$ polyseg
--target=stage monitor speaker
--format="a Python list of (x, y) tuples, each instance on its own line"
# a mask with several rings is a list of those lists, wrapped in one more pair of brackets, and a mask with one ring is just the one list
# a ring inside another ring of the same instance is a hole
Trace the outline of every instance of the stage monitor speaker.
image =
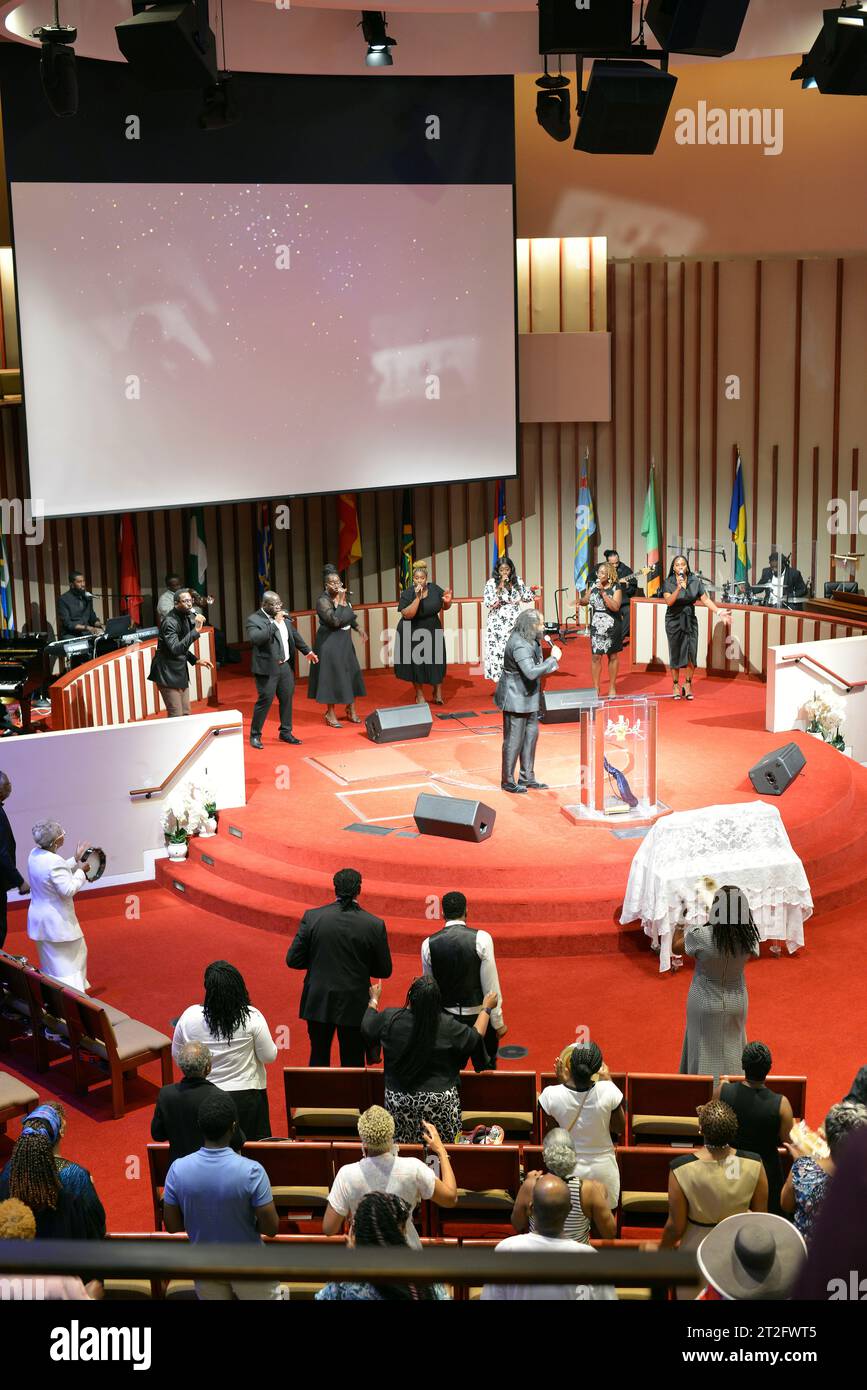
[(600, 3), (593, 2), (583, 8), (576, 7), (575, 0), (539, 0), (539, 54), (581, 53), (587, 55), (600, 54), (629, 48), (632, 41), (633, 0), (604, 0)]
[(657, 147), (677, 83), (674, 76), (644, 62), (594, 63), (582, 109), (574, 148), (588, 153), (652, 155)]
[(389, 707), (377, 709), (365, 719), (366, 732), (369, 738), (375, 743), (387, 743), (428, 736), (432, 728), (432, 714), (428, 704), (413, 704), (396, 707)]
[(646, 12), (647, 23), (661, 46), (669, 52), (712, 57), (722, 57), (734, 51), (738, 43), (750, 0), (649, 0)]
[(540, 713), (540, 721), (550, 725), (580, 722), (581, 711), (601, 702), (595, 688), (579, 688), (581, 689), (543, 691), (541, 696)]
[(490, 838), (496, 818), (496, 811), (481, 801), (423, 793), (418, 796), (414, 812), (415, 823), (420, 834), (436, 835), (450, 839), (479, 842)]
[(186, 3), (161, 3), (115, 25), (118, 46), (137, 80), (150, 89), (165, 90), (205, 89), (217, 82), (216, 39), (208, 24), (208, 8), (193, 0)]
[(767, 753), (749, 772), (749, 778), (755, 790), (762, 795), (782, 795), (805, 765), (806, 759), (798, 745), (793, 742)]

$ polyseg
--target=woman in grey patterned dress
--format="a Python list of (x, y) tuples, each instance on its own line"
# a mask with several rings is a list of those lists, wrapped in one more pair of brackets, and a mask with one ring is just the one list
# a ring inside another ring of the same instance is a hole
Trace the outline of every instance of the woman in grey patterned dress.
[(746, 1024), (748, 997), (744, 977), (745, 964), (759, 953), (759, 938), (745, 894), (737, 887), (725, 886), (718, 889), (713, 899), (707, 925), (688, 927), (677, 927), (671, 947), (675, 953), (685, 952), (695, 959), (695, 969), (687, 1000), (687, 1021), (680, 1066), (681, 1074), (721, 1076), (740, 1073), (742, 1051), (746, 1044)]

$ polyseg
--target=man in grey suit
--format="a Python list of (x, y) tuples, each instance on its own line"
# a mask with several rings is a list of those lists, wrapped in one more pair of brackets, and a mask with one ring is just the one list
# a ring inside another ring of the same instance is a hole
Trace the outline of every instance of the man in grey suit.
[[(503, 740), (501, 785), (504, 791), (523, 794), (529, 789), (546, 789), (546, 785), (535, 780), (534, 761), (538, 732), (541, 678), (557, 670), (563, 652), (557, 647), (552, 645), (552, 656), (543, 661), (540, 641), (544, 626), (543, 616), (536, 609), (520, 613), (505, 649), (503, 671), (495, 691), (495, 703), (503, 712), (504, 735)], [(517, 784), (514, 775), (519, 757), (521, 770)]]

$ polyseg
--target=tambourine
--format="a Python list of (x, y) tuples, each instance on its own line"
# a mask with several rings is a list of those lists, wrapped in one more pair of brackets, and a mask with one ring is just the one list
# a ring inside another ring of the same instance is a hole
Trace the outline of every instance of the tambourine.
[(81, 859), (81, 866), (88, 882), (95, 882), (102, 877), (106, 867), (106, 855), (103, 849), (99, 847), (88, 847)]

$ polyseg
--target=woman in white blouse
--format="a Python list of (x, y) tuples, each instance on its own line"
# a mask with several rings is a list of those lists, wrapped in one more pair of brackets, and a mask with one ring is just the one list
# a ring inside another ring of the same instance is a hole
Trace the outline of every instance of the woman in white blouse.
[(251, 1004), (245, 983), (239, 971), (228, 962), (220, 960), (209, 964), (204, 975), (205, 998), (203, 1004), (189, 1006), (177, 1021), (172, 1044), (173, 1057), (177, 1063), (181, 1048), (188, 1042), (203, 1042), (211, 1050), (212, 1064), (208, 1079), (219, 1088), (231, 1094), (236, 1106), (239, 1125), (249, 1141), (269, 1138), (271, 1133), (265, 1065), (276, 1060), (278, 1052), (264, 1016)]
[(27, 936), (38, 943), (40, 967), (43, 972), (70, 988), (83, 992), (90, 988), (87, 976), (87, 946), (75, 912), (74, 897), (85, 882), (84, 861), (87, 843), (78, 844), (74, 857), (64, 860), (57, 852), (64, 842), (65, 830), (56, 820), (36, 823), (32, 831), (36, 847), (31, 852), (27, 863), (31, 894), (27, 922)]
[(609, 1204), (612, 1210), (619, 1204), (620, 1178), (614, 1151), (614, 1135), (620, 1135), (626, 1129), (622, 1094), (611, 1080), (600, 1048), (594, 1042), (568, 1049), (561, 1055), (557, 1069), (562, 1083), (544, 1088), (539, 1099), (541, 1108), (570, 1135), (577, 1157), (574, 1176), (601, 1182), (607, 1190)]
[(486, 625), (484, 643), (484, 674), (486, 679), (496, 682), (502, 673), (505, 648), (520, 612), (535, 605), (536, 598), (542, 593), (538, 586), (528, 587), (517, 574), (514, 564), (507, 556), (497, 562), (493, 575), (486, 583), (482, 600), (486, 610)]

